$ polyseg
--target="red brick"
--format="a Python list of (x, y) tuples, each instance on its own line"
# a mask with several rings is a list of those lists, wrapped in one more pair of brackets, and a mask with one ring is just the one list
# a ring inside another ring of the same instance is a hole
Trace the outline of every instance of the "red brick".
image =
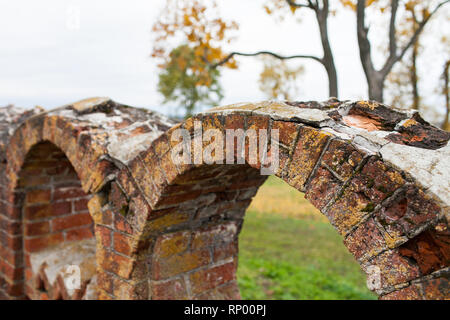
[(89, 200), (90, 199), (79, 199), (81, 200), (74, 201), (74, 208), (76, 212), (85, 211), (89, 210), (88, 209), (87, 204)]
[(63, 241), (63, 235), (59, 233), (57, 234), (53, 234), (37, 238), (29, 239), (25, 239), (25, 249), (30, 252), (34, 252), (39, 251), (46, 248), (47, 247), (54, 245)]
[(94, 235), (92, 230), (92, 226), (88, 225), (90, 226), (77, 228), (75, 229), (67, 230), (66, 233), (66, 240), (69, 241), (76, 241), (93, 238)]
[(322, 158), (322, 162), (330, 168), (336, 173), (344, 180), (349, 179), (357, 166), (362, 160), (364, 156), (363, 153), (354, 148), (349, 142), (335, 139), (329, 145), (327, 149), (324, 153)]
[(50, 232), (50, 225), (49, 221), (45, 221), (41, 222), (31, 223), (26, 223), (24, 224), (25, 228), (25, 235), (28, 236), (33, 236), (46, 234)]
[(52, 230), (54, 231), (58, 231), (81, 226), (92, 224), (92, 219), (89, 213), (78, 213), (80, 214), (75, 214), (64, 217), (56, 218), (52, 221)]
[(380, 300), (420, 300), (424, 299), (422, 297), (421, 290), (419, 285), (412, 284), (408, 286), (408, 287), (397, 290), (385, 295), (381, 297), (380, 296)]
[(111, 234), (112, 230), (103, 226), (99, 225), (96, 225), (95, 228), (95, 235), (100, 238), (96, 240), (99, 241), (100, 239), (100, 242), (103, 246), (105, 248), (110, 248), (111, 246)]
[(97, 250), (97, 257), (100, 256), (100, 259), (96, 260), (100, 262), (99, 265), (101, 267), (105, 270), (113, 273), (125, 279), (129, 279), (132, 274), (133, 268), (136, 262), (132, 259), (116, 254), (112, 252), (108, 252), (104, 250), (101, 251)]
[(222, 260), (224, 260), (231, 257), (237, 256), (238, 252), (238, 243), (239, 242), (236, 241), (229, 243), (222, 246), (214, 247), (213, 250), (213, 256), (214, 262), (218, 262)]
[(126, 255), (130, 256), (133, 252), (133, 250), (131, 246), (130, 245), (132, 239), (131, 238), (117, 232), (114, 232), (114, 237), (113, 235), (114, 241), (114, 250), (125, 255)]
[(420, 189), (414, 186), (408, 186), (397, 195), (394, 201), (390, 203), (387, 207), (384, 207), (375, 214), (383, 224), (383, 225), (390, 234), (395, 234), (399, 233), (405, 235), (410, 235), (424, 225), (437, 218), (441, 210), (439, 206), (428, 196)]
[(180, 278), (176, 279), (162, 282), (163, 281), (152, 281), (151, 284), (152, 293), (151, 295), (151, 299), (158, 300), (178, 300), (185, 299), (188, 297), (184, 280)]
[(196, 271), (189, 276), (191, 284), (191, 289), (193, 294), (197, 294), (214, 288), (229, 281), (235, 280), (235, 274), (236, 266), (235, 262), (231, 262), (226, 264), (202, 270)]
[(60, 188), (55, 188), (53, 192), (53, 201), (75, 198), (86, 196), (85, 192), (79, 187), (64, 187)]
[(286, 146), (289, 147), (294, 143), (298, 133), (300, 125), (295, 123), (282, 121), (274, 121), (272, 125), (272, 129), (278, 129), (279, 131), (279, 141)]
[(321, 210), (333, 199), (337, 196), (338, 191), (340, 190), (341, 184), (339, 180), (334, 177), (332, 173), (323, 167), (319, 167), (315, 175), (311, 180), (305, 193), (305, 197), (317, 208)]
[(201, 266), (207, 265), (211, 261), (210, 254), (209, 250), (198, 250), (194, 251), (188, 251), (184, 253), (176, 255), (171, 256), (165, 259), (154, 259), (152, 265), (152, 279), (157, 280), (165, 279), (185, 272), (193, 270)]
[(316, 129), (307, 127), (301, 127), (299, 131), (299, 139), (296, 146), (288, 172), (287, 182), (298, 190), (302, 191), (304, 190), (304, 186), (308, 178), (316, 164), (330, 136)]
[(378, 267), (380, 271), (380, 282), (381, 288), (384, 288), (407, 282), (408, 281), (418, 278), (420, 275), (420, 271), (418, 267), (414, 262), (407, 258), (402, 256), (397, 250), (388, 250), (379, 255), (368, 262), (364, 267), (366, 271), (368, 266)]
[(406, 182), (402, 177), (401, 173), (388, 166), (376, 157), (371, 157), (363, 167), (362, 170), (353, 177), (350, 183), (350, 188), (355, 192), (363, 193), (368, 198), (375, 204), (377, 204), (393, 194), (395, 190), (396, 190)]
[(450, 285), (449, 274), (447, 274), (437, 278), (431, 279), (426, 280), (421, 283), (423, 287), (425, 296), (426, 299), (435, 300), (450, 300)]
[(132, 226), (127, 222), (125, 218), (120, 215), (115, 215), (114, 220), (114, 226), (116, 230), (120, 231), (125, 233), (132, 234), (133, 232)]
[(185, 231), (183, 232), (179, 232), (166, 234), (159, 237), (158, 238), (155, 244), (154, 250), (153, 254), (159, 258), (166, 258), (171, 256), (175, 254), (178, 254), (183, 252), (187, 249), (190, 242), (191, 235), (190, 232)]
[(51, 198), (51, 190), (32, 190), (27, 192), (26, 197), (26, 203), (28, 204), (45, 203), (49, 203)]
[(14, 281), (23, 279), (24, 269), (22, 268), (16, 268), (5, 261), (4, 260), (0, 260), (0, 274), (1, 274), (7, 278)]
[(369, 218), (369, 219), (365, 221), (346, 237), (344, 243), (349, 250), (355, 257), (357, 259), (372, 257), (376, 255), (387, 248), (387, 246), (385, 242), (382, 234), (377, 227), (375, 222), (373, 218)]
[(48, 217), (64, 215), (70, 213), (71, 213), (71, 202), (59, 202), (54, 204), (43, 205), (29, 206), (25, 208), (25, 219), (30, 220), (34, 220)]
[(8, 234), (13, 235), (18, 235), (22, 233), (21, 227), (21, 223), (17, 221), (13, 220), (10, 219), (5, 216), (0, 214), (0, 230), (5, 230)]
[(450, 261), (450, 244), (448, 239), (450, 238), (450, 232), (447, 230), (440, 232), (436, 231), (434, 232), (427, 230), (404, 244), (399, 249), (399, 253), (404, 257), (413, 259), (417, 264), (423, 276), (438, 270), (439, 270), (448, 266)]

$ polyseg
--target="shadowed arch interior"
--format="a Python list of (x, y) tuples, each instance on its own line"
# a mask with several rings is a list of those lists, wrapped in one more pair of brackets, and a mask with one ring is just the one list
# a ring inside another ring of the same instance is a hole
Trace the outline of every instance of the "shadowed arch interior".
[[(21, 212), (23, 244), (23, 265), (19, 270), (23, 270), (23, 274), (17, 280), (24, 280), (24, 292), (28, 298), (37, 299), (41, 298), (68, 299), (74, 292), (69, 292), (57, 277), (63, 276), (66, 265), (82, 262), (86, 272), (95, 272), (95, 243), (86, 239), (94, 239), (93, 222), (88, 211), (87, 204), (89, 197), (83, 190), (78, 176), (70, 162), (62, 151), (53, 144), (45, 140), (35, 145), (29, 150), (19, 175), (18, 183), (15, 193), (15, 205)], [(83, 241), (83, 248), (73, 247), (73, 243)], [(60, 265), (56, 270), (48, 270), (52, 263)], [(73, 259), (83, 253), (82, 261)], [(89, 260), (94, 263), (93, 268), (88, 265)], [(78, 254), (70, 251), (79, 250)]]

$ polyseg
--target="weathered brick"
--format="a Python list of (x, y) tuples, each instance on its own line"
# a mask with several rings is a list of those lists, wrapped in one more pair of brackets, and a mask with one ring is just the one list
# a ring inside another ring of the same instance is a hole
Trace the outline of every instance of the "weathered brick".
[(363, 220), (365, 216), (371, 214), (374, 209), (374, 204), (364, 194), (355, 192), (350, 189), (346, 189), (342, 195), (337, 199), (335, 203), (331, 205), (329, 209), (325, 214), (341, 235), (345, 235), (355, 226)]
[(152, 279), (157, 280), (165, 279), (185, 272), (193, 270), (201, 266), (207, 265), (211, 260), (210, 254), (209, 250), (197, 250), (193, 251), (188, 251), (180, 254), (174, 255), (164, 259), (160, 258), (153, 261), (152, 266)]
[(189, 276), (190, 281), (191, 285), (191, 289), (193, 294), (197, 294), (214, 288), (229, 281), (235, 280), (235, 274), (236, 266), (235, 262), (231, 262), (226, 264), (205, 269), (200, 270), (193, 273)]
[(232, 281), (228, 283), (206, 292), (195, 296), (194, 299), (197, 300), (240, 300), (241, 298), (238, 285), (237, 285), (236, 281)]
[(123, 300), (143, 300), (148, 298), (148, 283), (146, 282), (136, 283), (128, 281), (125, 281), (119, 278), (114, 278), (114, 288), (113, 293), (116, 299)]
[(26, 203), (28, 204), (45, 203), (49, 203), (51, 199), (51, 190), (47, 189), (45, 190), (32, 190), (27, 192), (26, 199)]
[(423, 299), (422, 297), (420, 285), (412, 284), (404, 288), (402, 288), (394, 291), (388, 294), (384, 295), (379, 298), (382, 300), (419, 300)]
[(316, 129), (307, 127), (301, 127), (299, 131), (299, 137), (290, 165), (288, 172), (287, 182), (298, 190), (303, 191), (307, 180), (318, 160), (330, 136), (329, 134), (323, 133)]
[(127, 257), (103, 250), (99, 250), (97, 247), (97, 264), (105, 270), (113, 273), (125, 279), (129, 279), (132, 273), (135, 262), (136, 261), (132, 258)]
[(362, 160), (364, 156), (362, 152), (353, 147), (349, 142), (341, 140), (336, 139), (331, 141), (327, 149), (324, 153), (322, 159), (322, 163), (326, 165), (336, 173), (344, 180), (349, 179), (357, 166)]
[(440, 277), (426, 280), (421, 283), (424, 289), (424, 293), (425, 299), (434, 300), (450, 300), (450, 277), (448, 273)]
[(56, 233), (58, 234), (52, 234), (41, 237), (30, 239), (25, 239), (24, 244), (25, 249), (29, 252), (36, 252), (44, 249), (50, 246), (55, 245), (62, 242), (64, 239), (62, 234), (60, 233)]
[(58, 216), (67, 214), (71, 213), (72, 207), (71, 202), (59, 202), (57, 203), (49, 204), (45, 205), (41, 205), (29, 206), (25, 207), (25, 218), (29, 220), (34, 220), (54, 216)]
[(117, 183), (113, 182), (111, 185), (111, 189), (109, 193), (109, 202), (111, 205), (113, 210), (118, 213), (125, 215), (128, 213), (128, 209), (129, 203), (127, 197)]
[(379, 268), (380, 276), (380, 289), (389, 287), (403, 283), (418, 278), (420, 275), (419, 267), (412, 261), (406, 257), (402, 256), (397, 249), (394, 250), (389, 250), (382, 253), (368, 262), (367, 264), (363, 265), (363, 269), (368, 272), (372, 266), (372, 269)]
[(377, 212), (376, 215), (387, 231), (393, 238), (397, 235), (407, 235), (411, 236), (414, 232), (431, 221), (436, 220), (440, 212), (440, 208), (430, 197), (426, 196), (422, 190), (414, 186), (409, 185), (396, 195), (395, 200)]
[(405, 182), (401, 174), (396, 170), (389, 167), (377, 158), (372, 156), (363, 167), (361, 171), (355, 175), (350, 184), (350, 188), (355, 192), (361, 192), (375, 204), (377, 204), (393, 194), (395, 190), (402, 186)]
[(69, 241), (78, 241), (91, 238), (94, 236), (93, 232), (92, 227), (90, 224), (89, 226), (81, 227), (69, 230), (66, 231), (66, 240)]
[(238, 227), (236, 222), (229, 222), (198, 231), (194, 233), (192, 239), (191, 248), (196, 249), (204, 248), (214, 246), (218, 246), (234, 241), (237, 236)]
[(30, 223), (26, 223), (24, 224), (25, 228), (25, 233), (23, 233), (27, 236), (33, 236), (46, 234), (50, 232), (50, 225), (49, 221), (41, 221), (43, 222)]
[(190, 242), (191, 235), (190, 232), (185, 231), (183, 232), (179, 232), (166, 234), (159, 237), (155, 245), (154, 251), (154, 255), (160, 258), (167, 258), (175, 254), (178, 254), (183, 252), (187, 249)]
[(296, 138), (299, 130), (300, 125), (295, 123), (282, 121), (274, 121), (272, 125), (272, 129), (277, 129), (279, 132), (279, 141), (287, 147), (291, 147), (295, 141)]
[(317, 208), (321, 210), (333, 199), (336, 197), (342, 185), (338, 179), (336, 179), (330, 171), (323, 167), (319, 167), (315, 175), (311, 180), (305, 193), (305, 197)]
[(78, 213), (80, 214), (76, 214), (54, 219), (52, 221), (52, 227), (53, 231), (59, 231), (70, 228), (82, 226), (92, 224), (92, 220), (91, 217), (89, 213)]
[(356, 228), (353, 232), (348, 235), (344, 241), (344, 243), (349, 250), (358, 260), (362, 258), (369, 258), (374, 256), (387, 249), (387, 246), (384, 240), (383, 235), (378, 228), (373, 218), (369, 218)]
[(111, 242), (112, 236), (111, 234), (112, 230), (108, 228), (101, 225), (95, 225), (95, 234), (97, 239), (97, 243), (98, 245), (100, 244), (105, 248), (110, 248), (111, 246)]
[(433, 272), (439, 270), (448, 266), (450, 262), (450, 233), (447, 229), (440, 232), (436, 230), (435, 231), (427, 230), (404, 244), (399, 249), (399, 254), (406, 258), (413, 259), (417, 264), (423, 276)]
[(178, 300), (187, 299), (187, 293), (185, 283), (182, 278), (166, 281), (151, 281), (151, 299), (162, 300)]
[(117, 232), (114, 232), (113, 240), (114, 242), (114, 250), (125, 255), (126, 255), (130, 256), (134, 251), (132, 245), (133, 239), (130, 237)]

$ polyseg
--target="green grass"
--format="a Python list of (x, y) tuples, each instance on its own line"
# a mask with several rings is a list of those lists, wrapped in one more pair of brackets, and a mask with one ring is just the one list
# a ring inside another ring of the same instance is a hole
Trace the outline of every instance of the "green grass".
[[(297, 192), (279, 179), (271, 177), (260, 189), (246, 215), (243, 229), (240, 236), (240, 246), (238, 276), (238, 281), (243, 299), (376, 299), (375, 295), (366, 288), (364, 275), (358, 264), (342, 243), (342, 239), (329, 223), (316, 211), (310, 207), (309, 203)], [(294, 212), (290, 215), (283, 213), (278, 214), (272, 210), (268, 213), (258, 209), (254, 204), (266, 201), (271, 202), (274, 194), (273, 188), (278, 189), (276, 195), (278, 201), (285, 207), (293, 206), (303, 213), (299, 215)], [(311, 212), (305, 215), (305, 205)], [(295, 197), (291, 193), (292, 189), (296, 192)]]

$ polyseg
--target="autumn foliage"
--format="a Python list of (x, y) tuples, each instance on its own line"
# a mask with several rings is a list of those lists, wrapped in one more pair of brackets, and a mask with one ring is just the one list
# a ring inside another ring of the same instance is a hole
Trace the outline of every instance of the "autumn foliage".
[[(228, 22), (219, 17), (216, 2), (211, 0), (206, 1), (202, 0), (168, 0), (160, 18), (153, 27), (153, 31), (155, 38), (152, 56), (160, 60), (160, 67), (165, 67), (170, 57), (170, 52), (174, 47), (173, 42), (188, 44), (193, 51), (196, 59), (200, 68), (206, 68), (219, 62), (227, 56), (223, 49), (223, 45), (229, 43), (233, 40), (233, 32), (239, 28), (235, 21)], [(230, 58), (224, 66), (230, 68), (237, 68), (236, 61)]]

